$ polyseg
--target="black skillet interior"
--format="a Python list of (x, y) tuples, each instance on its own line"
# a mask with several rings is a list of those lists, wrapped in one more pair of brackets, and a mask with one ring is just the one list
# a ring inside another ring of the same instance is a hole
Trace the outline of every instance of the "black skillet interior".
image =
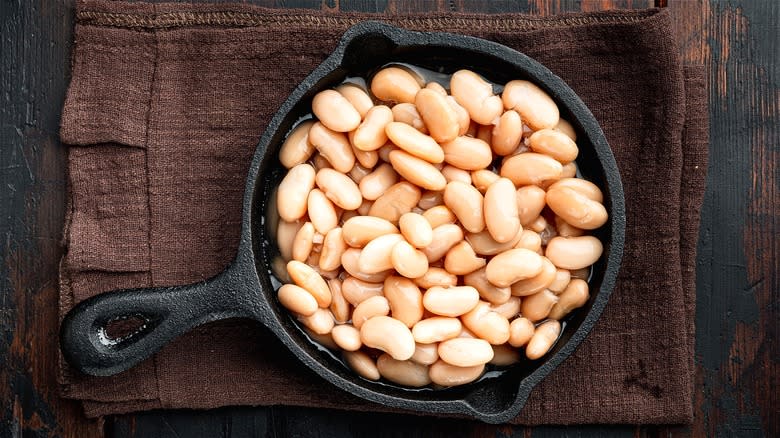
[[(253, 169), (248, 186), (255, 184), (251, 207), (252, 245), (264, 300), (271, 304), (269, 325), (298, 357), (324, 377), (339, 386), (369, 400), (396, 407), (431, 412), (456, 412), (474, 416), (488, 422), (506, 421), (516, 415), (534, 386), (577, 347), (598, 318), (613, 288), (622, 253), (624, 228), (623, 193), (616, 164), (597, 122), (572, 90), (540, 64), (513, 50), (483, 40), (447, 34), (423, 34), (397, 29), (380, 23), (364, 22), (350, 29), (333, 55), (308, 77), (284, 104), (260, 141), (259, 151), (265, 150), (262, 159)], [(334, 87), (348, 77), (368, 78), (384, 64), (406, 63), (444, 73), (451, 73), (459, 69), (471, 69), (499, 85), (514, 79), (529, 79), (544, 88), (558, 103), (562, 117), (570, 121), (577, 131), (580, 154), (577, 163), (583, 177), (595, 183), (604, 190), (610, 221), (594, 234), (605, 244), (604, 255), (594, 266), (590, 281), (591, 297), (588, 303), (566, 320), (562, 336), (549, 354), (537, 361), (526, 361), (502, 371), (490, 371), (476, 383), (448, 389), (409, 389), (382, 382), (373, 382), (358, 377), (336, 357), (311, 341), (275, 299), (269, 264), (276, 252), (263, 223), (267, 200), (285, 172), (276, 158), (283, 139), (298, 120), (310, 113), (312, 96), (321, 90)]]

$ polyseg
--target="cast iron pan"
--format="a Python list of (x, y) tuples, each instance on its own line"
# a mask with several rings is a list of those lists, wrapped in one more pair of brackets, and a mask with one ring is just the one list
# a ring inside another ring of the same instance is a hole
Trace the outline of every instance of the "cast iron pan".
[[(534, 386), (575, 350), (599, 317), (615, 284), (623, 249), (625, 221), (623, 192), (616, 163), (597, 121), (583, 103), (563, 81), (537, 62), (518, 52), (498, 44), (475, 38), (442, 33), (422, 33), (407, 31), (376, 22), (363, 22), (349, 29), (334, 52), (295, 89), (273, 118), (259, 142), (249, 172), (243, 204), (243, 221), (238, 255), (223, 273), (203, 282), (185, 286), (114, 291), (84, 301), (69, 312), (61, 327), (61, 347), (67, 361), (80, 372), (105, 377), (127, 370), (153, 354), (174, 338), (204, 323), (238, 317), (255, 319), (273, 332), (300, 360), (322, 377), (345, 391), (383, 405), (423, 412), (464, 414), (490, 423), (504, 422), (516, 416)], [(577, 162), (583, 176), (603, 188), (611, 220), (595, 233), (605, 244), (604, 256), (595, 264), (590, 282), (591, 298), (587, 304), (566, 321), (562, 336), (549, 354), (539, 360), (515, 365), (504, 371), (491, 371), (473, 384), (447, 389), (408, 389), (383, 382), (372, 382), (359, 377), (322, 348), (313, 344), (276, 299), (268, 264), (276, 252), (264, 227), (264, 215), (270, 194), (284, 174), (277, 157), (280, 144), (295, 122), (310, 111), (311, 99), (318, 91), (332, 87), (348, 76), (369, 77), (373, 71), (390, 62), (404, 62), (447, 73), (467, 67), (498, 84), (514, 79), (530, 79), (544, 89), (558, 102), (563, 117), (571, 121), (577, 131), (580, 154)], [(145, 323), (135, 332), (121, 339), (109, 339), (105, 331), (106, 323), (129, 316), (140, 317)]]

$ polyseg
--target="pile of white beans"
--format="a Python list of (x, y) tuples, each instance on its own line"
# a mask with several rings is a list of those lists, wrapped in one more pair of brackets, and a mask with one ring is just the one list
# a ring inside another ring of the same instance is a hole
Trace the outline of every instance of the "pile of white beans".
[(461, 70), (449, 76), (449, 83), (428, 82), (413, 69), (389, 65), (373, 75), (368, 88), (352, 82), (317, 93), (312, 102), (313, 119), (302, 121), (288, 134), (278, 157), (287, 170), (266, 216), (274, 230), (280, 255), (272, 261), (273, 274), (284, 284), (278, 289), (278, 301), (296, 316), (310, 336), (324, 346), (343, 355), (344, 362), (364, 379), (389, 381), (408, 387), (450, 387), (478, 380), (488, 365), (506, 366), (523, 359), (539, 359), (551, 349), (561, 333), (560, 319), (587, 302), (590, 266), (602, 256), (602, 243), (586, 233), (603, 225), (608, 218), (599, 187), (576, 176), (577, 136), (569, 123), (560, 118), (556, 104), (543, 90), (527, 80), (510, 80), (498, 96), (491, 84), (472, 71)]

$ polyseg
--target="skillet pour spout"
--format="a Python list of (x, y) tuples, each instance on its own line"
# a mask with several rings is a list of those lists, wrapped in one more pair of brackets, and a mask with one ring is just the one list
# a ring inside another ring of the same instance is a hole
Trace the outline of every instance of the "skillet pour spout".
[[(70, 311), (62, 323), (60, 338), (64, 358), (81, 373), (99, 376), (113, 375), (133, 367), (159, 350), (176, 337), (203, 323), (237, 317), (257, 320), (274, 333), (295, 356), (320, 376), (343, 390), (372, 402), (396, 408), (435, 414), (460, 414), (491, 423), (505, 422), (515, 417), (536, 385), (577, 348), (600, 316), (614, 287), (622, 255), (625, 227), (624, 197), (618, 170), (610, 148), (595, 118), (577, 96), (563, 81), (537, 62), (510, 48), (478, 38), (442, 33), (409, 31), (377, 22), (363, 22), (349, 28), (331, 55), (295, 88), (268, 125), (257, 146), (246, 182), (240, 243), (236, 257), (223, 273), (203, 282), (182, 286), (114, 291), (85, 300)], [(537, 84), (556, 101), (563, 117), (570, 121), (577, 132), (580, 155), (576, 160), (582, 176), (602, 188), (610, 219), (595, 234), (604, 244), (603, 256), (595, 265), (589, 282), (591, 296), (587, 304), (564, 321), (563, 334), (549, 353), (540, 360), (522, 362), (502, 371), (489, 371), (480, 379), (468, 385), (445, 389), (410, 389), (388, 383), (365, 380), (351, 371), (339, 359), (312, 342), (276, 300), (269, 262), (278, 253), (266, 228), (265, 215), (267, 204), (284, 171), (277, 157), (284, 138), (298, 120), (310, 113), (312, 98), (317, 92), (334, 87), (348, 77), (369, 77), (383, 65), (401, 62), (447, 74), (467, 67), (497, 84), (516, 79), (527, 79)], [(119, 339), (108, 339), (105, 327), (113, 321), (128, 317), (139, 318), (143, 323), (139, 329)]]

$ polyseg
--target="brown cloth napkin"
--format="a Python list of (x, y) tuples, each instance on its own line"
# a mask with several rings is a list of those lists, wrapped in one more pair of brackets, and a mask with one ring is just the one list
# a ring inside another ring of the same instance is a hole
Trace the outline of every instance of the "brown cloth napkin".
[[(186, 284), (215, 275), (232, 259), (237, 247), (245, 175), (263, 127), (296, 84), (328, 55), (347, 26), (364, 19), (379, 19), (414, 29), (459, 32), (494, 40), (528, 54), (562, 77), (584, 100), (601, 124), (616, 155), (625, 188), (628, 224), (624, 262), (616, 289), (600, 321), (578, 351), (536, 388), (515, 423), (686, 423), (692, 420), (694, 280), (695, 252), (706, 167), (708, 126), (702, 70), (681, 65), (667, 10), (592, 13), (543, 18), (520, 15), (433, 14), (406, 16), (271, 10), (232, 4), (148, 4), (86, 0), (78, 3), (72, 80), (63, 111), (61, 137), (69, 146), (69, 215), (64, 231), (68, 249), (61, 268), (61, 312), (86, 298), (116, 288)], [(227, 405), (298, 405), (360, 410), (387, 410), (335, 389), (300, 364), (260, 325), (245, 321), (229, 321), (202, 327), (180, 338), (141, 365), (116, 377), (96, 378), (79, 375), (61, 364), (62, 395), (83, 401), (87, 416), (160, 408), (210, 408)]]

